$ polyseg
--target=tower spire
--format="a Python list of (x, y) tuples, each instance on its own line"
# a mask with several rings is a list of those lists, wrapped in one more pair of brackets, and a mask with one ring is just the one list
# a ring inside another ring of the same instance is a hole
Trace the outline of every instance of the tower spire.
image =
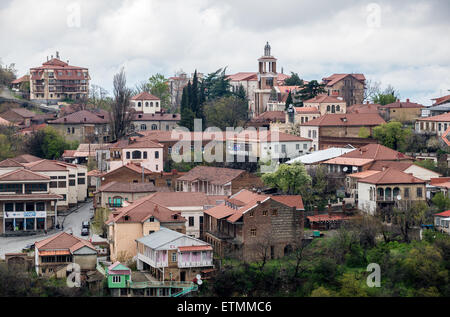
[(264, 56), (271, 56), (271, 45), (270, 47), (268, 40), (264, 48)]

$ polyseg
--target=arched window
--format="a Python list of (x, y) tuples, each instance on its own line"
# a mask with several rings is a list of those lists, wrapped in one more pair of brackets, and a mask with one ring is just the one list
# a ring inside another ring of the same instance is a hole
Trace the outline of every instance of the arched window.
[(132, 154), (132, 159), (141, 159), (142, 156), (141, 151), (135, 150), (137, 151), (133, 151)]
[(141, 107), (141, 102), (138, 102), (138, 107)]
[(336, 107), (336, 112), (340, 112), (340, 107), (338, 104)]
[(148, 107), (149, 105), (149, 103), (147, 102), (145, 102), (145, 106)]
[(153, 124), (151, 128), (153, 130), (157, 130), (157, 125), (155, 124)]
[(159, 107), (159, 102), (155, 102), (155, 107)]
[(335, 113), (336, 112), (335, 109), (335, 105), (332, 105), (332, 111), (330, 112)]
[(153, 102), (150, 102), (150, 107), (153, 107)]
[(331, 109), (329, 104), (327, 107), (327, 112), (330, 112)]
[(140, 126), (141, 130), (146, 130), (147, 126), (146, 128), (146, 124), (141, 124), (141, 128)]

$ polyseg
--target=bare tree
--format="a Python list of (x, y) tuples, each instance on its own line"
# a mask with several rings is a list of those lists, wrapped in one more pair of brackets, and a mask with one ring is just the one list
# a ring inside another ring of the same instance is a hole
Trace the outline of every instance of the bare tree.
[(132, 93), (130, 89), (126, 87), (126, 78), (125, 73), (123, 67), (121, 71), (114, 76), (113, 84), (114, 86), (114, 99), (111, 106), (110, 122), (112, 133), (112, 139), (117, 140), (124, 136), (128, 131), (130, 127), (133, 115), (130, 106), (130, 99)]
[(274, 244), (274, 239), (271, 230), (261, 230), (262, 232), (257, 239), (254, 245), (254, 253), (256, 257), (260, 262), (259, 267), (261, 271), (262, 271), (265, 265), (270, 258), (271, 260), (271, 249)]
[(136, 95), (142, 92), (146, 92), (151, 93), (150, 88), (148, 81), (142, 81), (135, 85), (134, 92), (132, 92)]
[(295, 260), (295, 265), (294, 278), (297, 278), (298, 276), (304, 269), (302, 266), (302, 263), (307, 256), (308, 255), (307, 248), (310, 242), (304, 239), (301, 238), (295, 241), (293, 250), (292, 254)]
[(366, 86), (364, 92), (364, 101), (373, 101), (374, 97), (381, 92), (380, 85), (381, 87), (381, 82), (376, 82), (378, 81), (373, 82), (372, 80), (368, 80), (366, 83)]

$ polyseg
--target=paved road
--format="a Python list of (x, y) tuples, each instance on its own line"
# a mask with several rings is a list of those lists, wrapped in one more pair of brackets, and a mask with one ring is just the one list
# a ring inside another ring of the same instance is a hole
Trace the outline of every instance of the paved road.
[[(85, 203), (80, 205), (81, 207), (67, 216), (62, 216), (58, 217), (60, 225), (63, 223), (65, 232), (72, 232), (76, 236), (81, 237), (85, 239), (89, 239), (88, 235), (83, 237), (81, 235), (81, 229), (82, 221), (89, 221), (91, 216), (93, 215), (93, 210), (91, 210), (92, 205), (92, 201)], [(54, 235), (60, 232), (60, 230), (54, 231), (46, 235), (45, 234), (29, 236), (17, 237), (0, 237), (0, 258), (4, 258), (5, 253), (21, 252), (22, 248), (27, 245)]]

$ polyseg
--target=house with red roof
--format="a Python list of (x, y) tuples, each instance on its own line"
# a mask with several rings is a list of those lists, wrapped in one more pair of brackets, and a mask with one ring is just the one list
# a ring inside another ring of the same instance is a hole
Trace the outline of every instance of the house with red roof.
[(420, 118), (416, 120), (415, 125), (415, 133), (434, 135), (438, 136), (442, 136), (445, 132), (450, 126), (450, 113), (445, 113), (438, 115), (424, 118)]
[(77, 141), (80, 143), (101, 143), (99, 142), (107, 143), (110, 139), (110, 114), (104, 110), (81, 110), (56, 119), (47, 121), (48, 125), (56, 129), (69, 141)]
[(352, 74), (334, 74), (328, 77), (323, 78), (322, 80), (325, 85), (325, 89), (328, 96), (338, 97), (342, 97), (348, 107), (355, 104), (360, 104), (364, 102), (365, 76), (362, 74), (350, 73)]
[[(377, 141), (371, 138), (373, 130), (373, 128), (387, 122), (378, 114), (369, 113), (365, 114), (354, 113), (340, 114), (335, 114), (326, 114), (307, 122), (300, 126), (300, 134), (302, 137), (311, 138), (314, 150), (321, 149), (325, 149), (329, 147), (344, 147), (350, 145), (358, 147), (372, 143), (377, 143)], [(365, 135), (360, 134), (364, 132)]]
[(161, 112), (161, 102), (159, 98), (149, 93), (149, 92), (144, 91), (130, 98), (130, 106), (131, 107), (137, 112), (146, 114), (149, 113), (157, 113)]
[(226, 199), (223, 203), (204, 211), (205, 216), (204, 220), (205, 240), (213, 246), (216, 253), (220, 256), (231, 256), (246, 261), (261, 260), (261, 255), (267, 255), (266, 259), (282, 257), (292, 252), (295, 242), (302, 238), (302, 232), (304, 220), (304, 209), (302, 197), (298, 195), (265, 195), (247, 190), (243, 190)]
[(340, 97), (330, 96), (326, 94), (320, 94), (316, 96), (303, 102), (304, 107), (313, 107), (319, 110), (321, 115), (328, 114), (343, 114), (347, 113), (346, 108), (346, 102)]
[(44, 102), (50, 104), (54, 104), (65, 99), (78, 100), (88, 97), (89, 91), (89, 84), (90, 78), (88, 68), (69, 65), (69, 61), (65, 62), (60, 59), (58, 51), (55, 58), (52, 57), (42, 64), (42, 66), (36, 67), (30, 69), (30, 100)]
[(399, 100), (396, 101), (396, 102), (380, 106), (378, 108), (381, 114), (386, 121), (391, 121), (393, 120), (403, 122), (412, 122), (421, 117), (422, 110), (426, 107), (421, 104), (410, 102), (410, 99), (406, 99), (405, 103)]
[(97, 251), (93, 245), (89, 241), (75, 236), (66, 232), (62, 232), (51, 237), (35, 242), (35, 263), (36, 273), (39, 275), (49, 277), (53, 276), (59, 278), (65, 278), (75, 269), (71, 264), (79, 267), (81, 275), (91, 271), (95, 271), (97, 263)]
[(412, 174), (406, 173), (392, 168), (388, 168), (384, 170), (358, 179), (357, 182), (357, 194), (356, 198), (358, 209), (373, 215), (380, 213), (386, 221), (390, 221), (389, 214), (395, 206), (404, 206), (400, 204), (411, 204), (420, 201), (426, 201), (426, 181), (413, 176)]
[(449, 210), (435, 214), (434, 215), (434, 223), (436, 227), (436, 229), (442, 232), (444, 232), (448, 234), (450, 234), (450, 210)]

